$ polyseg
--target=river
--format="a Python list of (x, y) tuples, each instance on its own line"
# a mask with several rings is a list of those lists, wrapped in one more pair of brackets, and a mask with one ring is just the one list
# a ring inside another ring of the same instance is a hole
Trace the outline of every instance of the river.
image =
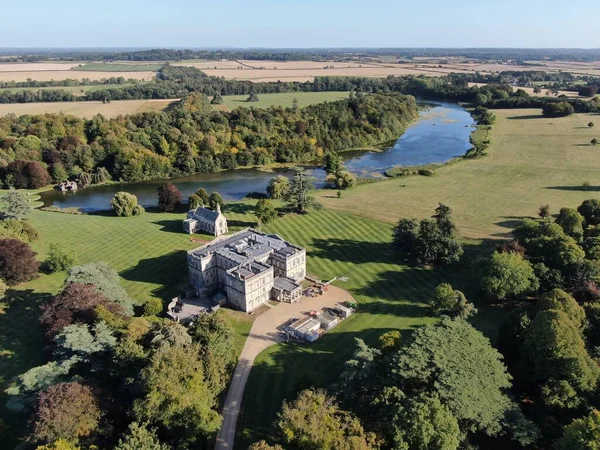
[[(471, 147), (469, 140), (474, 122), (469, 113), (458, 105), (449, 103), (436, 102), (424, 105), (419, 117), (394, 144), (390, 149), (377, 152), (350, 152), (343, 154), (346, 168), (357, 175), (370, 176), (381, 174), (384, 170), (397, 165), (408, 166), (445, 162), (455, 157), (463, 155)], [(63, 193), (55, 190), (40, 193), (44, 206), (54, 205), (63, 208), (72, 207), (79, 208), (83, 211), (105, 210), (109, 208), (110, 201), (117, 191), (126, 191), (137, 196), (139, 202), (145, 207), (157, 206), (157, 187), (163, 184), (164, 179), (131, 183), (122, 183), (91, 187), (74, 192)], [(239, 200), (251, 192), (264, 192), (273, 173), (256, 169), (239, 169), (211, 174), (196, 174), (169, 180), (179, 188), (185, 200), (201, 186), (209, 192), (218, 191), (225, 200)], [(318, 179), (317, 186), (323, 187), (325, 174), (322, 169), (314, 168), (307, 171)], [(291, 175), (292, 170), (281, 169), (274, 172), (278, 174)]]

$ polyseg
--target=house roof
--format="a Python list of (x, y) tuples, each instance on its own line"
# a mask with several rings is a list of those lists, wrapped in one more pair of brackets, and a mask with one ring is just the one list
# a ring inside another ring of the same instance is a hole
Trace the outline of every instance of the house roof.
[(220, 213), (204, 207), (198, 207), (192, 212), (193, 218), (197, 218), (207, 220), (205, 221), (215, 222), (218, 217), (219, 217)]
[(274, 287), (279, 290), (291, 292), (301, 287), (300, 286), (300, 285), (290, 278), (286, 277), (278, 277), (274, 279)]

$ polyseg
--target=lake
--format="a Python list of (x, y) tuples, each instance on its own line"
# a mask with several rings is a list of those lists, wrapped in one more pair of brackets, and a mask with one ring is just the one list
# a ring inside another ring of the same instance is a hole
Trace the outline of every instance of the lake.
[[(464, 153), (471, 148), (469, 140), (474, 122), (469, 113), (457, 104), (437, 102), (426, 104), (419, 117), (394, 144), (391, 148), (378, 152), (353, 152), (342, 155), (347, 169), (360, 176), (370, 176), (381, 173), (386, 169), (399, 165), (406, 166), (445, 162)], [(196, 174), (169, 180), (179, 188), (184, 200), (202, 186), (209, 192), (218, 191), (225, 200), (239, 200), (251, 192), (265, 192), (270, 178), (277, 174), (292, 175), (292, 170), (284, 169), (268, 172), (255, 169), (239, 169), (211, 174)], [(137, 196), (139, 202), (145, 207), (157, 206), (157, 187), (163, 184), (164, 179), (131, 183), (122, 183), (91, 187), (74, 192), (47, 191), (40, 194), (45, 207), (53, 205), (63, 208), (74, 207), (86, 212), (109, 209), (110, 201), (117, 191), (126, 191)], [(324, 187), (325, 172), (317, 167), (306, 171), (317, 178), (317, 187)]]

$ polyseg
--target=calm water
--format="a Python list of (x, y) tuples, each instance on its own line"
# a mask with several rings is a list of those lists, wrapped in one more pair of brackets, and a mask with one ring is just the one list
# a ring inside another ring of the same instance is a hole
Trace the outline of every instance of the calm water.
[[(458, 105), (438, 102), (422, 112), (419, 120), (412, 124), (390, 149), (380, 152), (362, 152), (346, 158), (345, 164), (348, 169), (359, 175), (365, 175), (382, 172), (387, 168), (398, 165), (418, 165), (432, 163), (441, 163), (463, 154), (470, 148), (469, 137), (474, 123), (470, 115)], [(41, 194), (44, 206), (56, 205), (62, 208), (75, 207), (85, 211), (104, 210), (109, 208), (110, 201), (117, 191), (126, 191), (135, 195), (144, 207), (157, 206), (157, 187), (163, 184), (164, 180), (154, 180), (141, 182), (117, 184), (87, 188), (73, 193), (69, 192), (48, 191)], [(264, 192), (273, 173), (252, 169), (240, 169), (212, 174), (197, 174), (169, 180), (182, 192), (184, 200), (202, 186), (209, 192), (218, 191), (225, 200), (238, 200), (251, 192)], [(308, 173), (318, 179), (317, 187), (322, 187), (325, 174), (322, 169), (310, 169)], [(292, 175), (292, 170), (279, 170), (277, 174)]]

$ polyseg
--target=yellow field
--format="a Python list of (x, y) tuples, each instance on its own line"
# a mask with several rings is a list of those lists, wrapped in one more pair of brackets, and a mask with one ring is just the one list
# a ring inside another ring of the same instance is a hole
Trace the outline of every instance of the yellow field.
[[(547, 95), (548, 89), (542, 89), (542, 92), (538, 93), (534, 93), (534, 89), (529, 87), (512, 86), (514, 91), (521, 89), (528, 93), (529, 95), (539, 97), (547, 97), (545, 96), (555, 97), (551, 94)], [(564, 95), (568, 97), (579, 97), (578, 92), (559, 90), (559, 95)], [(468, 83), (469, 86), (485, 86), (487, 83)]]
[(76, 62), (71, 62), (57, 63), (59, 62), (51, 63), (41, 62), (39, 63), (0, 63), (0, 72), (17, 72), (52, 71), (57, 71), (68, 70), (80, 64)]
[(151, 81), (155, 76), (155, 72), (105, 72), (83, 71), (61, 70), (52, 70), (48, 71), (38, 70), (32, 71), (8, 72), (9, 71), (0, 72), (0, 81), (26, 81), (30, 79), (37, 81), (45, 81), (71, 79), (81, 80), (83, 79), (96, 80), (100, 80), (113, 77), (123, 77), (127, 79), (131, 78), (142, 81)]
[(30, 115), (48, 113), (63, 113), (85, 118), (90, 118), (97, 114), (101, 114), (108, 118), (116, 117), (120, 115), (124, 115), (143, 112), (161, 111), (177, 99), (170, 99), (168, 100), (131, 100), (115, 101), (105, 104), (101, 102), (66, 102), (44, 103), (6, 104), (0, 104), (0, 116), (12, 113), (17, 115), (30, 114)]
[[(341, 199), (336, 198), (335, 191), (321, 191), (316, 197), (328, 209), (341, 210), (392, 223), (403, 217), (423, 218), (430, 215), (438, 202), (446, 203), (453, 208), (457, 224), (463, 235), (469, 238), (504, 238), (517, 221), (524, 217), (536, 215), (540, 205), (549, 204), (554, 215), (563, 206), (576, 207), (585, 199), (597, 197), (600, 189), (600, 147), (589, 144), (593, 137), (600, 138), (600, 132), (597, 127), (590, 129), (586, 125), (591, 121), (600, 123), (600, 116), (596, 114), (577, 114), (563, 118), (542, 118), (539, 108), (516, 110), (493, 110), (498, 119), (492, 129), (489, 155), (480, 159), (464, 161), (438, 169), (432, 177), (414, 176), (358, 186), (344, 193)], [(591, 183), (591, 188), (582, 187), (585, 182)]]

